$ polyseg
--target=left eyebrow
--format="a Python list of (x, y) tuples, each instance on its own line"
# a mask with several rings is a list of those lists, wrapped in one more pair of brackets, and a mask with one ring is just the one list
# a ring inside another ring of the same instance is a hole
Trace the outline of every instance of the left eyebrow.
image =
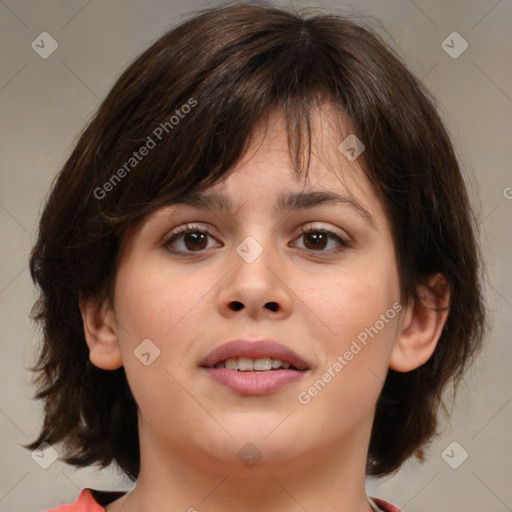
[[(344, 196), (328, 191), (313, 191), (309, 192), (298, 192), (279, 195), (272, 211), (273, 214), (279, 214), (288, 211), (293, 211), (301, 209), (312, 208), (324, 204), (346, 204), (352, 208), (373, 227), (376, 227), (374, 219), (370, 213), (358, 202), (352, 197)], [(234, 209), (231, 200), (225, 195), (214, 193), (205, 193), (197, 191), (193, 191), (173, 202), (173, 204), (180, 205), (185, 205), (212, 210), (232, 213)]]

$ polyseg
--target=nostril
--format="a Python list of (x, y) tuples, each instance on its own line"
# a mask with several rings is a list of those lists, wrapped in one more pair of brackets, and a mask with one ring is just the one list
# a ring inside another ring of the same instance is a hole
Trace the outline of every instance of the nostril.
[(278, 308), (278, 304), (275, 302), (270, 302), (265, 305), (265, 306), (272, 311), (276, 312)]
[(237, 301), (233, 301), (230, 306), (233, 310), (237, 311), (243, 308), (243, 304), (242, 303)]
[[(230, 306), (234, 311), (238, 311), (244, 307), (244, 306), (241, 302), (237, 301), (231, 301)], [(265, 304), (265, 307), (269, 309), (274, 312), (278, 310), (279, 306), (276, 302), (269, 302)]]

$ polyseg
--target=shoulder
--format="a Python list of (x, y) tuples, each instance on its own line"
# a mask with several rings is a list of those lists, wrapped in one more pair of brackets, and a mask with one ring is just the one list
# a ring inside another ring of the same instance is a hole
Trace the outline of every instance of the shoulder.
[(59, 507), (48, 510), (45, 512), (105, 512), (104, 506), (110, 503), (121, 496), (126, 493), (119, 491), (102, 491), (86, 488), (82, 490), (75, 503), (71, 504), (64, 504), (59, 506)]
[(370, 503), (374, 508), (375, 506), (375, 512), (402, 512), (398, 508), (391, 504), (381, 499), (372, 497), (371, 499), (370, 497)]

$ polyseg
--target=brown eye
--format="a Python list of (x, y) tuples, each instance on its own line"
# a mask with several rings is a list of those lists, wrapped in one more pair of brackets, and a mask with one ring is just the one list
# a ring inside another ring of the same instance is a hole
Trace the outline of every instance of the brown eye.
[[(349, 247), (349, 243), (332, 231), (322, 228), (310, 228), (302, 231), (301, 235), (298, 238), (298, 240), (303, 240), (304, 247), (305, 249), (317, 252), (337, 252), (345, 249)], [(334, 243), (334, 247), (329, 248), (332, 250), (325, 250), (328, 246), (331, 239)]]
[(186, 233), (183, 236), (183, 242), (187, 249), (192, 250), (199, 250), (204, 249), (207, 245), (207, 239), (208, 235), (197, 231)]
[(324, 249), (326, 246), (328, 241), (328, 237), (325, 233), (312, 232), (302, 235), (305, 242), (305, 246), (309, 249), (314, 249), (312, 250), (320, 249)]
[(164, 245), (173, 253), (183, 253), (185, 254), (193, 252), (201, 252), (208, 248), (208, 239), (213, 237), (208, 229), (191, 226), (185, 226), (176, 231)]

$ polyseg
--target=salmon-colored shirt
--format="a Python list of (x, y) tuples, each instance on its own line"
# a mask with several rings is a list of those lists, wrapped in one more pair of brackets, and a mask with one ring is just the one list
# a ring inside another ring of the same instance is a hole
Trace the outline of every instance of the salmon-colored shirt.
[(48, 510), (47, 512), (104, 512), (105, 510), (104, 506), (114, 501), (126, 493), (125, 492), (117, 491), (108, 492), (106, 491), (101, 491), (85, 488), (81, 492), (77, 500), (74, 504), (65, 504), (53, 509)]
[[(118, 491), (106, 492), (108, 491), (101, 491), (85, 488), (80, 494), (77, 500), (74, 504), (70, 504), (62, 505), (46, 512), (104, 512), (105, 510), (104, 506), (114, 501), (126, 493)], [(400, 512), (400, 510), (392, 505), (382, 500), (375, 498), (371, 498), (371, 505), (375, 507), (375, 512)]]

